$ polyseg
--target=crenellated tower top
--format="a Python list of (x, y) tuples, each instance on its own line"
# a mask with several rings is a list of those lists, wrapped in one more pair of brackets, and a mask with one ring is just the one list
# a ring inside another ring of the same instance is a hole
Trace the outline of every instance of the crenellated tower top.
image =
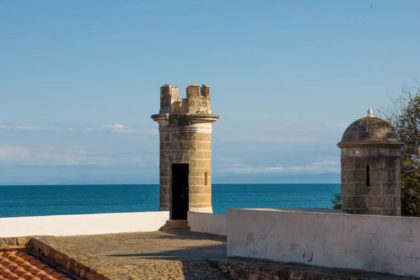
[(186, 98), (181, 98), (179, 94), (179, 88), (168, 84), (165, 84), (160, 89), (160, 114), (167, 114), (165, 113), (174, 114), (211, 114), (210, 99), (210, 90), (209, 86), (205, 85), (191, 84), (187, 86), (186, 91)]

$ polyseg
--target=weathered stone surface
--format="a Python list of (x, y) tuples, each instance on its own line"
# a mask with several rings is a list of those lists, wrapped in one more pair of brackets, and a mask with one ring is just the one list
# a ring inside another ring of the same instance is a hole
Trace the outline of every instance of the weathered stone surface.
[(376, 208), (385, 209), (385, 197), (379, 196), (376, 196), (372, 197), (368, 197), (367, 200), (369, 202), (367, 202), (370, 208)]
[(354, 209), (362, 209), (367, 208), (367, 204), (366, 197), (359, 197), (353, 196), (355, 197), (350, 197), (346, 200), (348, 204), (352, 204)]
[[(208, 86), (201, 86), (194, 84), (187, 86), (187, 98), (180, 98), (178, 89), (167, 84), (161, 88), (161, 104), (160, 113), (151, 117), (159, 123), (160, 141), (160, 182), (161, 196), (160, 209), (172, 209), (171, 194), (172, 187), (171, 176), (172, 165), (182, 163), (189, 164), (189, 206), (196, 211), (200, 211), (200, 207), (203, 207), (202, 212), (211, 212), (211, 135), (212, 123), (220, 117), (216, 115), (211, 114), (210, 103), (210, 91)], [(209, 201), (203, 201), (202, 197), (195, 196), (195, 194), (207, 194), (206, 198)]]
[(394, 199), (400, 200), (400, 158), (402, 144), (398, 140), (398, 136), (395, 129), (387, 122), (375, 117), (369, 116), (358, 120), (349, 126), (344, 133), (342, 140), (338, 145), (341, 149), (342, 201), (342, 209), (350, 213), (366, 214), (395, 215), (400, 215), (400, 202), (395, 204)]
[(394, 127), (388, 122), (376, 117), (372, 117), (368, 116), (360, 119), (351, 124), (346, 130), (343, 135), (341, 143), (345, 145), (348, 143), (356, 142), (375, 143), (382, 142), (398, 144), (399, 142), (397, 133)]
[(225, 238), (213, 235), (187, 232), (177, 233), (152, 232), (147, 233), (112, 234), (104, 235), (65, 237), (39, 237), (33, 243), (35, 251), (52, 260), (58, 265), (69, 268), (71, 272), (85, 279), (101, 280), (106, 279), (118, 280), (153, 279), (199, 279), (220, 280), (229, 279), (217, 266), (209, 262), (208, 259), (217, 259), (226, 257)]
[(29, 240), (31, 238), (27, 237), (16, 237), (18, 238), (12, 237), (9, 237), (5, 238), (0, 238), (0, 246), (4, 245), (7, 246), (25, 246)]
[(342, 170), (352, 170), (354, 167), (354, 162), (353, 158), (342, 158), (341, 161), (341, 166)]
[(211, 261), (216, 265), (233, 279), (262, 280), (413, 280), (417, 278), (406, 277), (377, 273), (373, 273), (355, 270), (326, 268), (309, 266), (294, 264), (290, 264), (266, 261), (241, 258), (231, 258), (227, 259)]

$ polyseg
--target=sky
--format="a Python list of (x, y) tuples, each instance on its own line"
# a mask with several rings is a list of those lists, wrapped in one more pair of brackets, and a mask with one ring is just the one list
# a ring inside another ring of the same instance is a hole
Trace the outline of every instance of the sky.
[(65, 1), (12, 1), (0, 0), (0, 185), (19, 184), (51, 184), (158, 183), (158, 128), (149, 116), (159, 111), (159, 87), (168, 83), (178, 86), (182, 93), (189, 83), (205, 83), (211, 87), (212, 111), (222, 117), (213, 126), (213, 183), (337, 183), (340, 179), (339, 150), (336, 145), (347, 126), (365, 114), (370, 105), (377, 111), (389, 108), (403, 89), (419, 86), (420, 77), (420, 1), (218, 1), (135, 1), (83, 0)]

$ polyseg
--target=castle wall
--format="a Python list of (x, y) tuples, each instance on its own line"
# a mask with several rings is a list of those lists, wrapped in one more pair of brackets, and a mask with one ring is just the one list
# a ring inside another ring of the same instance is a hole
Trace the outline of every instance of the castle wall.
[(350, 213), (363, 214), (390, 215), (401, 215), (400, 186), (400, 148), (374, 147), (350, 147), (348, 148), (342, 148), (341, 157), (341, 170), (342, 186), (341, 197), (343, 210)]
[(236, 257), (257, 258), (287, 263), (301, 263), (306, 265), (339, 268), (359, 269), (367, 271), (390, 273), (399, 275), (420, 277), (420, 268), (418, 259), (420, 248), (420, 240), (417, 235), (420, 230), (420, 219), (412, 217), (402, 217), (371, 215), (355, 215), (343, 213), (311, 212), (305, 209), (298, 210), (254, 209), (229, 209), (227, 216), (227, 257)]

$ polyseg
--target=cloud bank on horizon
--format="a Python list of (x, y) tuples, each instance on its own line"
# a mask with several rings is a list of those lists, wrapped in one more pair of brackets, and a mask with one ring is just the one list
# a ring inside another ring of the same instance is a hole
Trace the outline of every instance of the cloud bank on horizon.
[(212, 110), (222, 118), (214, 124), (213, 141), (213, 178), (215, 183), (339, 182), (339, 150), (336, 145), (345, 129), (351, 122), (365, 115), (368, 107), (388, 108), (404, 87), (417, 86), (420, 79), (420, 37), (416, 36), (420, 22), (417, 12), (420, 8), (420, 1), (326, 1), (305, 3), (293, 1), (245, 1), (238, 3), (217, 0), (171, 2), (167, 1), (82, 1), (60, 2), (47, 0), (39, 2), (4, 1), (0, 3), (0, 171), (0, 185), (13, 184), (154, 183), (158, 183), (158, 128), (149, 116), (159, 111), (159, 86), (168, 83), (176, 85), (183, 91), (186, 85), (193, 82), (208, 84), (211, 88)]
[[(90, 183), (156, 183), (158, 176), (158, 127), (137, 127), (115, 122), (116, 123), (93, 126), (56, 125), (38, 126), (27, 124), (0, 123), (0, 168), (9, 171), (0, 174), (1, 184), (33, 184)], [(247, 183), (259, 181), (270, 182), (304, 182), (313, 181), (334, 182), (338, 180), (339, 167), (337, 151), (326, 145), (325, 140), (331, 132), (338, 135), (341, 129), (337, 126), (328, 125), (310, 130), (310, 138), (306, 137), (301, 128), (293, 130), (289, 127), (278, 126), (274, 129), (261, 125), (253, 128), (253, 133), (249, 133), (246, 127), (226, 130), (215, 127), (214, 136), (214, 164), (215, 182), (239, 182)], [(29, 175), (22, 177), (18, 174), (27, 174), (30, 169), (37, 172), (36, 176)], [(307, 158), (322, 160), (317, 162), (307, 162)], [(309, 149), (313, 149), (311, 157), (305, 156)], [(280, 131), (285, 131), (289, 129), (286, 135), (282, 136)], [(291, 158), (284, 157), (283, 154), (290, 154)], [(333, 138), (328, 142), (335, 143)], [(300, 151), (304, 146), (306, 151)], [(322, 154), (324, 149), (328, 154)]]

